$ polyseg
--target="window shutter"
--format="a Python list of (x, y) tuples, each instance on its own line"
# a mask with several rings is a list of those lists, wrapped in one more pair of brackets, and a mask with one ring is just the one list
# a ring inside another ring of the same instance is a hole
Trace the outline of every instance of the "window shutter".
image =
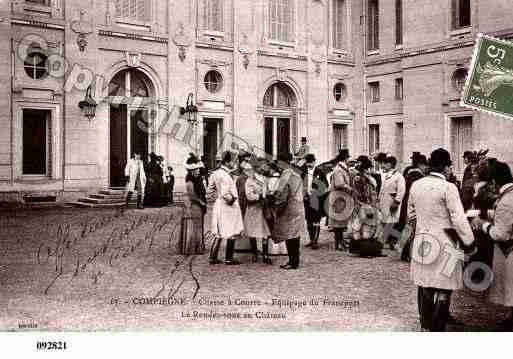
[(295, 1), (293, 0), (287, 0), (287, 5), (284, 9), (284, 11), (288, 14), (289, 18), (289, 20), (287, 28), (287, 33), (286, 40), (291, 42), (295, 41)]
[(451, 23), (452, 29), (454, 29), (458, 28), (458, 11), (459, 7), (458, 0), (451, 0)]

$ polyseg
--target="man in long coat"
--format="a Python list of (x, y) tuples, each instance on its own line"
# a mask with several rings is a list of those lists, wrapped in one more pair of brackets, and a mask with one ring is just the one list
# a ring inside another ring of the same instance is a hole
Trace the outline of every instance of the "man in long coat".
[(473, 220), (472, 225), (476, 230), (480, 229), (487, 234), (495, 243), (493, 262), (494, 279), (489, 290), (489, 297), (491, 302), (511, 308), (511, 316), (502, 325), (508, 330), (513, 331), (513, 178), (509, 166), (502, 162), (496, 162), (493, 178), (499, 190), (499, 197), (496, 202), (494, 216), (492, 222), (484, 221), (477, 217)]
[[(298, 269), (300, 262), (300, 238), (304, 232), (305, 216), (303, 197), (303, 185), (301, 177), (292, 167), (285, 168), (280, 177), (275, 195), (275, 204), (277, 212), (276, 222), (273, 227), (272, 233), (272, 237), (275, 242), (285, 241), (289, 258), (289, 262), (279, 267), (283, 269)], [(293, 158), (291, 153), (280, 154), (280, 160), (290, 164)]]
[(137, 208), (143, 209), (143, 205), (144, 191), (146, 183), (146, 178), (143, 161), (141, 159), (140, 153), (135, 152), (132, 157), (127, 163), (125, 167), (125, 176), (128, 177), (127, 190), (128, 191), (126, 201), (127, 207), (133, 192), (137, 192)]
[(225, 264), (230, 265), (241, 264), (234, 260), (235, 240), (235, 236), (239, 235), (244, 229), (242, 216), (238, 201), (238, 192), (230, 172), (233, 167), (233, 162), (234, 156), (231, 152), (227, 151), (222, 155), (221, 166), (212, 175), (209, 181), (207, 192), (207, 196), (212, 197), (215, 192), (216, 198), (213, 208), (212, 221), (212, 231), (216, 236), (211, 248), (210, 257), (210, 264), (219, 264), (218, 253), (222, 239), (226, 239), (226, 251)]
[[(446, 180), (451, 162), (449, 153), (445, 150), (440, 148), (432, 152), (429, 162), (431, 171), (429, 175), (414, 182), (412, 186), (408, 203), (408, 217), (416, 216), (417, 223), (412, 253), (411, 270), (411, 275), (414, 282), (418, 287), (418, 305), (422, 330), (433, 331), (444, 331), (446, 326), (449, 315), (450, 298), (453, 291), (463, 288), (463, 269), (462, 260), (464, 256), (460, 249), (471, 246), (474, 242), (474, 237), (462, 206), (457, 187)], [(451, 236), (451, 231), (460, 239), (456, 243)]]

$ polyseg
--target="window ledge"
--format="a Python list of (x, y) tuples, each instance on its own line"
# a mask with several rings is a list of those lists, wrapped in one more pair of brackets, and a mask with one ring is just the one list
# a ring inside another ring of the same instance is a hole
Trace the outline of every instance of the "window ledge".
[(379, 50), (370, 50), (368, 51), (367, 52), (367, 56), (379, 55)]
[(471, 34), (472, 28), (473, 27), (470, 26), (461, 28), (453, 29), (450, 32), (451, 37), (464, 35)]
[(295, 42), (289, 42), (277, 40), (270, 40), (267, 42), (271, 45), (281, 47), (295, 48), (296, 44)]
[(29, 3), (25, 3), (23, 7), (23, 8), (26, 12), (50, 15), (52, 11), (52, 9), (50, 5), (44, 5)]
[(203, 36), (212, 37), (224, 38), (225, 36), (225, 35), (224, 31), (207, 30), (203, 30), (202, 33)]
[(403, 50), (403, 44), (396, 44), (395, 46), (395, 50)]
[(135, 20), (122, 18), (117, 18), (115, 21), (116, 24), (123, 27), (130, 28), (136, 30), (143, 30), (147, 31), (151, 30), (151, 23), (149, 22)]

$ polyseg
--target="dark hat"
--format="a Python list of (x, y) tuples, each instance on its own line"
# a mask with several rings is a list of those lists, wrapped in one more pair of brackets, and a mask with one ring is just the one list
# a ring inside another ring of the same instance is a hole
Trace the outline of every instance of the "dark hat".
[(153, 152), (152, 151), (149, 155), (149, 156), (151, 160), (157, 160), (158, 158), (158, 156)]
[(364, 170), (371, 168), (372, 168), (372, 162), (369, 157), (364, 155), (360, 155), (356, 160), (359, 164), (359, 169)]
[(387, 156), (386, 153), (381, 152), (379, 153), (374, 156), (374, 160), (377, 162), (384, 162)]
[(397, 164), (397, 160), (396, 157), (392, 156), (386, 156), (386, 157), (383, 162), (386, 163), (390, 163), (394, 168)]
[(412, 155), (410, 159), (414, 160), (420, 157), (418, 156), (421, 156), (421, 153), (416, 151), (415, 151), (411, 153), (413, 154)]
[(473, 151), (464, 151), (463, 158), (471, 158), (475, 157), (475, 152)]
[(307, 137), (301, 137), (301, 142), (307, 142)]
[(349, 151), (347, 148), (343, 148), (338, 150), (340, 151), (339, 152), (337, 156), (336, 155), (336, 160), (339, 161), (343, 161), (347, 160), (350, 156)]
[(449, 152), (446, 150), (442, 148), (438, 148), (432, 152), (429, 160), (429, 164), (431, 167), (438, 168), (448, 166), (450, 166), (452, 163)]
[(305, 155), (304, 159), (306, 163), (311, 163), (316, 161), (315, 155), (310, 153)]
[(415, 163), (418, 165), (424, 164), (422, 165), (428, 165), (428, 161), (426, 156), (422, 154), (420, 154), (416, 159)]

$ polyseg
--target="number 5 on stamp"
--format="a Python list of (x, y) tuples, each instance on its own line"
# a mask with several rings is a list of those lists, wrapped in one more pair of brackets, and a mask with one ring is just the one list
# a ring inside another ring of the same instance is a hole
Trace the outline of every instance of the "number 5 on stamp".
[(503, 116), (512, 119), (513, 117), (513, 43), (508, 42), (479, 34), (477, 40), (468, 77), (461, 102), (462, 106), (471, 108), (486, 112)]

